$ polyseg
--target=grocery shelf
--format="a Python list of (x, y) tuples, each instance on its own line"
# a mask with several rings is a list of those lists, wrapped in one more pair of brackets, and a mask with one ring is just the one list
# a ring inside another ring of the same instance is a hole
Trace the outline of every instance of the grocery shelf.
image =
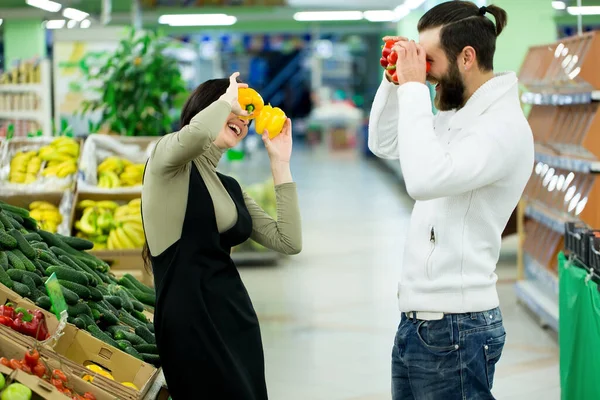
[(535, 159), (537, 162), (541, 162), (551, 167), (563, 169), (574, 172), (591, 173), (600, 173), (600, 161), (580, 159), (564, 156), (544, 154), (540, 152), (536, 152)]
[(45, 89), (42, 84), (2, 84), (0, 87), (0, 93), (42, 93)]
[(45, 114), (39, 111), (34, 110), (30, 111), (4, 111), (0, 110), (0, 119), (4, 119), (13, 120), (11, 119), (20, 120), (31, 120), (39, 122), (44, 122), (45, 118), (46, 118)]
[(558, 297), (558, 279), (557, 275), (550, 271), (546, 268), (538, 263), (535, 259), (525, 252), (523, 258), (524, 256), (524, 262), (525, 270), (527, 278), (537, 282), (546, 289), (547, 289), (547, 293), (554, 295)]
[(525, 211), (525, 215), (536, 220), (545, 225), (556, 232), (564, 234), (565, 227), (565, 223), (571, 221), (577, 220), (575, 217), (568, 219), (542, 206), (530, 203), (528, 203)]
[(551, 298), (541, 290), (532, 281), (518, 281), (515, 286), (517, 297), (524, 305), (540, 318), (542, 324), (551, 328), (558, 333), (559, 312), (558, 298), (554, 299)]
[(554, 93), (547, 93), (525, 92), (521, 95), (521, 101), (526, 104), (535, 105), (550, 105), (555, 106), (562, 105), (583, 104), (587, 104), (593, 101), (600, 101), (600, 91), (588, 91), (590, 92), (570, 93), (566, 94)]

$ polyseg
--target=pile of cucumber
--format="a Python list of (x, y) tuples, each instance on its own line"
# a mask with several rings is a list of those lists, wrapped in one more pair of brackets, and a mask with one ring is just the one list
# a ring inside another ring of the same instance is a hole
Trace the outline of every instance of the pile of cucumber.
[(68, 322), (87, 331), (95, 337), (139, 359), (158, 367), (160, 363), (154, 333), (154, 324), (143, 314), (145, 310), (153, 311), (155, 304), (155, 290), (144, 285), (131, 275), (127, 274), (118, 279), (110, 272), (108, 264), (85, 251), (93, 248), (93, 243), (84, 239), (55, 234), (39, 229), (37, 221), (29, 216), (29, 211), (0, 201), (0, 282), (21, 296), (29, 299), (42, 309), (53, 311), (45, 286), (45, 280), (55, 272), (59, 281), (68, 309)]

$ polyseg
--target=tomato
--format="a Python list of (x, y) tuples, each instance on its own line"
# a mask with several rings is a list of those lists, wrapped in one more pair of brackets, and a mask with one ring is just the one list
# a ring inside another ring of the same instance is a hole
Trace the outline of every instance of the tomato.
[(32, 368), (36, 366), (38, 363), (40, 356), (39, 352), (35, 349), (31, 349), (31, 350), (25, 353), (25, 355), (24, 360), (26, 364)]
[(52, 376), (53, 380), (55, 378), (62, 381), (63, 382), (67, 382), (67, 378), (63, 371), (62, 371), (58, 369), (54, 369), (52, 372)]
[(384, 68), (386, 68), (387, 67), (389, 63), (387, 58), (383, 57), (381, 57), (380, 60), (380, 65)]
[(382, 57), (387, 58), (392, 52), (393, 51), (389, 48), (384, 48), (382, 51)]
[(15, 370), (20, 370), (22, 369), (22, 365), (20, 361), (15, 359), (12, 359), (8, 362), (10, 363), (9, 367)]
[(0, 360), (0, 364), (4, 365), (5, 366), (10, 367), (10, 361), (5, 357), (1, 357)]
[(85, 392), (87, 393), (84, 393), (83, 398), (87, 400), (96, 400), (96, 399), (95, 395), (89, 392)]
[(32, 374), (32, 368), (23, 361), (21, 363), (21, 369), (22, 371), (27, 373), (28, 374)]
[(51, 384), (56, 387), (59, 391), (62, 391), (64, 389), (64, 385), (62, 380), (54, 378), (51, 379)]
[(397, 63), (398, 57), (398, 53), (394, 52), (393, 52), (389, 55), (388, 55), (387, 59), (389, 63), (390, 64), (394, 65)]
[(391, 49), (394, 45), (396, 42), (393, 40), (388, 40), (387, 42), (386, 40), (385, 48), (387, 48)]
[(72, 396), (73, 394), (71, 390), (67, 388), (63, 388), (61, 391), (60, 389), (61, 393), (62, 393), (66, 395), (67, 396)]
[(41, 363), (36, 364), (32, 369), (33, 374), (41, 378), (42, 378), (45, 376), (46, 372), (46, 367), (43, 363), (39, 362)]

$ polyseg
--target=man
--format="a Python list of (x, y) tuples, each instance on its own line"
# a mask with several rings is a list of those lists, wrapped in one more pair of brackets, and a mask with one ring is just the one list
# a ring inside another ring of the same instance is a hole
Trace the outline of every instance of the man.
[[(496, 39), (506, 25), (507, 12), (496, 6), (479, 7), (468, 1), (450, 1), (432, 8), (418, 21), (419, 44), (401, 37), (385, 38), (396, 42), (392, 50), (398, 54), (396, 74), (397, 84), (387, 71), (373, 102), (369, 130), (369, 149), (380, 158), (399, 159), (408, 194), (415, 200), (398, 286), (399, 307), (402, 314), (393, 349), (392, 363), (393, 399), (472, 400), (493, 398), (491, 391), (496, 364), (502, 353), (506, 336), (499, 307), (495, 270), (501, 246), (501, 234), (524, 189), (533, 169), (534, 149), (532, 132), (520, 106), (517, 78), (514, 73), (495, 74), (492, 67)], [(435, 86), (435, 104), (439, 112), (434, 115), (426, 81)], [(431, 64), (430, 72), (426, 73), (426, 62)], [(495, 18), (495, 24), (487, 16), (488, 12)]]

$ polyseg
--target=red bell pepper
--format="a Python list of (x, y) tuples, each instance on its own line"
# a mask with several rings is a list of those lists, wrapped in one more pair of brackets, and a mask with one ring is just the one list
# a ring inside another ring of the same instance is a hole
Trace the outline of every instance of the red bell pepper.
[(4, 305), (0, 305), (0, 316), (4, 316), (14, 320), (15, 316), (15, 312), (12, 303), (8, 303)]
[(46, 340), (49, 336), (44, 314), (37, 310), (33, 312), (19, 308), (14, 311), (18, 313), (13, 323), (12, 328), (18, 332), (37, 339), (38, 340)]
[(10, 318), (10, 317), (2, 315), (0, 315), (0, 324), (10, 327), (12, 327), (13, 323), (13, 319)]

